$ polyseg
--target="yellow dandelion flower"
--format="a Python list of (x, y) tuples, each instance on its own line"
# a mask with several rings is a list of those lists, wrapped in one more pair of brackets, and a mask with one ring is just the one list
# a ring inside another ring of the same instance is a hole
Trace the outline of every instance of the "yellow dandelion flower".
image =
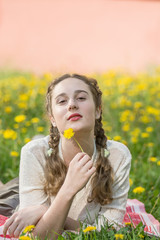
[(70, 129), (65, 130), (63, 135), (64, 135), (65, 138), (69, 139), (73, 137), (75, 133), (74, 132), (72, 128), (68, 128)]
[(40, 121), (39, 118), (35, 118), (37, 117), (31, 119), (32, 124), (33, 123), (38, 123)]
[(15, 117), (14, 120), (19, 123), (24, 121), (26, 118), (26, 116), (24, 115), (19, 115)]
[(27, 132), (27, 128), (22, 128), (21, 131), (22, 133), (26, 133)]
[(27, 104), (24, 102), (20, 102), (19, 104), (18, 102), (18, 107), (21, 109), (26, 109), (27, 108)]
[(16, 130), (17, 128), (18, 130), (19, 126), (18, 124), (14, 124), (13, 126)]
[(116, 239), (116, 240), (123, 239), (124, 239), (124, 235), (122, 234), (116, 234), (114, 235)]
[(120, 141), (121, 140), (121, 136), (117, 136), (119, 135), (115, 136), (112, 138), (116, 141)]
[(17, 138), (17, 134), (14, 130), (10, 129), (7, 129), (3, 131), (3, 137), (6, 139), (11, 139), (15, 140)]
[(29, 138), (25, 138), (24, 141), (26, 143), (30, 142), (32, 140)]
[(38, 127), (37, 128), (38, 133), (39, 132), (43, 132), (44, 131), (44, 127), (40, 126)]
[(31, 122), (29, 121), (28, 120), (25, 124), (27, 127), (31, 125)]
[(133, 185), (133, 181), (130, 177), (129, 179), (129, 183), (131, 187)]
[(8, 106), (7, 107), (6, 106), (4, 110), (7, 114), (8, 113), (12, 112), (12, 107)]
[(157, 160), (157, 158), (155, 157), (151, 157), (148, 159), (152, 162), (156, 162)]
[(29, 97), (27, 97), (29, 96), (25, 94), (21, 94), (19, 97), (20, 100), (23, 101), (27, 101)]
[(96, 228), (95, 226), (89, 226), (87, 227), (83, 230), (84, 233), (89, 232), (97, 229)]
[(25, 228), (23, 231), (23, 233), (31, 232), (35, 227), (35, 225), (30, 225), (26, 227)]
[(134, 103), (134, 108), (136, 109), (140, 109), (138, 108), (142, 107), (142, 102), (138, 102), (138, 101)]
[(159, 162), (158, 160), (157, 165), (160, 166), (160, 161)]
[(28, 236), (23, 236), (25, 235), (21, 236), (20, 235), (19, 240), (33, 240)]
[(147, 145), (149, 146), (147, 147), (153, 147), (154, 144), (151, 142), (150, 141)]
[(152, 132), (153, 131), (153, 127), (147, 127), (146, 130), (146, 132)]
[(126, 227), (127, 226), (131, 226), (131, 222), (125, 222)]
[(144, 237), (144, 235), (140, 234), (138, 235), (142, 240)]
[(11, 151), (10, 154), (10, 155), (14, 157), (18, 157), (19, 155), (19, 153), (15, 151)]
[(131, 137), (132, 144), (133, 143), (137, 143), (138, 141), (137, 137), (133, 137), (135, 136)]
[(149, 136), (149, 134), (145, 132), (143, 132), (142, 134), (141, 132), (141, 137), (144, 138), (148, 138)]
[(126, 124), (122, 127), (122, 130), (126, 132), (130, 130), (130, 125), (128, 123)]
[(137, 187), (133, 189), (133, 193), (137, 193), (140, 194), (144, 192), (145, 190), (146, 189), (140, 186), (138, 187)]

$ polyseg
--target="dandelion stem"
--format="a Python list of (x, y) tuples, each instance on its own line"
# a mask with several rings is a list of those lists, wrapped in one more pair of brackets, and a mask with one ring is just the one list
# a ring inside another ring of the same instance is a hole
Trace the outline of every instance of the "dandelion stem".
[(73, 137), (77, 144), (81, 150), (83, 152), (84, 152), (81, 146), (77, 140), (76, 141), (75, 137)]

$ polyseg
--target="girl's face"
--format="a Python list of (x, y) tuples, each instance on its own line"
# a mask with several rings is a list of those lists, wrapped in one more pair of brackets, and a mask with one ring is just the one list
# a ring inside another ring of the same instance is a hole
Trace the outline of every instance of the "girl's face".
[(83, 132), (91, 132), (94, 134), (95, 119), (98, 119), (100, 116), (100, 108), (96, 109), (92, 94), (88, 85), (81, 80), (74, 78), (67, 78), (56, 85), (52, 93), (52, 112), (51, 121), (53, 125), (57, 127), (60, 133), (63, 134), (64, 130), (71, 128), (76, 132), (80, 131)]

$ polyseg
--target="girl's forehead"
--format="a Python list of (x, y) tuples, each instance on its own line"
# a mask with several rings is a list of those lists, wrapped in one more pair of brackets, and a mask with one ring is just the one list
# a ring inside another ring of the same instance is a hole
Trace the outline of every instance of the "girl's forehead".
[(60, 82), (54, 87), (53, 91), (53, 95), (58, 94), (56, 93), (63, 92), (61, 91), (68, 93), (66, 92), (70, 92), (78, 90), (84, 90), (88, 92), (90, 92), (90, 88), (89, 88), (88, 84), (87, 84), (83, 81), (79, 79), (75, 78), (69, 78), (65, 79)]

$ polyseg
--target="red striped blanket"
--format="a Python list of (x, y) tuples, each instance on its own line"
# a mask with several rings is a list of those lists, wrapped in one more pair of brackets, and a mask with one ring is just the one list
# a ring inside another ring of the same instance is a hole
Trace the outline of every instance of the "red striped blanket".
[[(126, 213), (123, 221), (124, 223), (133, 222), (131, 223), (135, 226), (141, 222), (145, 225), (144, 231), (148, 233), (150, 235), (154, 235), (160, 237), (160, 222), (154, 218), (151, 214), (148, 214), (145, 210), (144, 204), (136, 199), (129, 199), (127, 200)], [(0, 240), (4, 240), (3, 231), (3, 225), (7, 219), (7, 217), (0, 215)], [(15, 238), (11, 238), (8, 234), (5, 239), (13, 239)]]

